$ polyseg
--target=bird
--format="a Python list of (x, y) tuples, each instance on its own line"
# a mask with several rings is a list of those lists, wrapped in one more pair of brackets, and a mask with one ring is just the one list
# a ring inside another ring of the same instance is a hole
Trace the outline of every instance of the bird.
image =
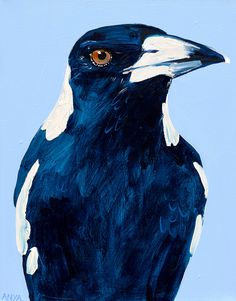
[(88, 31), (75, 44), (70, 53), (61, 92), (55, 107), (40, 127), (30, 144), (21, 162), (14, 194), (14, 203), (16, 207), (16, 242), (18, 250), (22, 256), (22, 264), (30, 301), (54, 300), (147, 301), (174, 301), (187, 266), (197, 247), (201, 234), (208, 191), (207, 181), (199, 154), (176, 130), (170, 118), (167, 97), (172, 80), (187, 73), (212, 64), (230, 61), (227, 57), (204, 45), (169, 34), (158, 28), (142, 24), (120, 24), (101, 27)]

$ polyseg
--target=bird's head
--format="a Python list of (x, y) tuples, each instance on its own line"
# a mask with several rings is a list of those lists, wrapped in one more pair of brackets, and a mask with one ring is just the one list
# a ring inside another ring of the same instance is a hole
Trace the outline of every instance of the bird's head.
[(66, 128), (75, 130), (79, 128), (96, 128), (106, 133), (116, 130), (125, 125), (131, 128), (131, 133), (135, 132), (137, 128), (154, 128), (163, 117), (162, 105), (166, 100), (168, 89), (172, 79), (205, 66), (221, 62), (228, 62), (227, 58), (210, 48), (198, 43), (171, 35), (157, 28), (140, 24), (126, 24), (104, 27), (89, 31), (76, 42), (69, 56), (69, 65), (66, 71), (62, 92), (56, 106), (41, 128), (46, 130), (46, 136), (48, 140), (52, 140)]
[(108, 78), (113, 82), (117, 80), (124, 82), (135, 83), (141, 82), (159, 76), (165, 76), (171, 79), (182, 75), (194, 70), (213, 64), (228, 61), (225, 57), (212, 49), (201, 44), (175, 36), (169, 35), (165, 32), (157, 28), (139, 24), (130, 25), (122, 25), (108, 26), (89, 31), (79, 39), (72, 49), (69, 59), (72, 73), (71, 77), (76, 81), (86, 78), (90, 83), (96, 81), (97, 87), (102, 86), (104, 81)]
[[(136, 115), (135, 119), (139, 119), (146, 114), (150, 120), (149, 111), (156, 110), (157, 106), (155, 102), (161, 103), (165, 101), (169, 86), (172, 79), (197, 69), (216, 63), (227, 62), (227, 58), (210, 48), (201, 44), (175, 36), (169, 35), (165, 32), (157, 28), (139, 24), (127, 24), (123, 25), (108, 26), (89, 31), (78, 40), (74, 46), (69, 56), (69, 64), (71, 71), (70, 85), (73, 92), (73, 96), (74, 108), (78, 107), (80, 110), (90, 112), (86, 115), (79, 115), (81, 123), (89, 118), (89, 122), (96, 119), (99, 120), (104, 119), (106, 115), (113, 114), (114, 120), (118, 118), (122, 120), (127, 116), (129, 110)], [(122, 102), (127, 105), (121, 105)]]

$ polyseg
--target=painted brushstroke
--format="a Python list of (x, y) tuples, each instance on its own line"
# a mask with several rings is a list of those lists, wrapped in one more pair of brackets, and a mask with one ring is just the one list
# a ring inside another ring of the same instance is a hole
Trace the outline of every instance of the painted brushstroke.
[(33, 275), (36, 271), (38, 268), (38, 258), (39, 256), (37, 247), (32, 247), (30, 250), (30, 252), (27, 258), (26, 265), (26, 273), (30, 275)]
[(27, 175), (24, 183), (19, 194), (16, 205), (16, 241), (18, 250), (20, 254), (25, 255), (28, 249), (28, 244), (27, 242), (30, 237), (31, 227), (29, 222), (26, 218), (26, 211), (29, 193), (30, 190), (32, 185), (33, 180), (38, 170), (39, 166), (39, 161), (37, 160), (33, 165), (29, 171)]
[(202, 216), (200, 215), (198, 215), (196, 219), (194, 231), (190, 247), (190, 254), (193, 255), (194, 255), (194, 254), (199, 243), (202, 231)]
[(167, 146), (171, 146), (171, 145), (175, 146), (178, 144), (179, 140), (179, 134), (175, 128), (174, 127), (169, 115), (168, 104), (167, 99), (166, 102), (162, 104), (163, 120), (162, 118), (163, 124), (163, 128), (164, 136), (166, 143)]
[(193, 163), (193, 164), (198, 173), (201, 180), (202, 184), (204, 188), (204, 193), (206, 198), (207, 198), (209, 189), (208, 187), (208, 183), (206, 175), (204, 171), (204, 170), (201, 165), (196, 162)]
[(72, 90), (69, 83), (70, 78), (71, 74), (70, 66), (68, 65), (66, 69), (62, 90), (60, 95), (58, 101), (50, 114), (42, 126), (42, 130), (46, 130), (46, 139), (48, 140), (52, 140), (59, 136), (66, 128), (68, 120), (70, 116), (73, 112), (73, 99)]

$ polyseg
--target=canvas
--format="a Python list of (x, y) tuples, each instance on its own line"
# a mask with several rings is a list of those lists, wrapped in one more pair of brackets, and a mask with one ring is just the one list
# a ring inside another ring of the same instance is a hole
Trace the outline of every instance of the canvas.
[[(228, 57), (192, 40), (176, 36), (174, 32), (169, 33), (157, 28), (140, 24), (127, 24), (100, 28), (89, 32), (77, 42), (70, 53), (62, 90), (57, 104), (42, 125), (32, 142), (22, 162), (15, 191), (16, 217), (16, 237), (18, 250), (23, 257), (23, 267), (31, 300), (69, 299), (79, 300), (174, 300), (186, 267), (198, 244), (202, 228), (205, 204), (208, 193), (208, 185), (199, 155), (180, 135), (171, 122), (166, 96), (169, 91), (172, 80), (189, 72), (217, 62), (229, 62)], [(196, 286), (196, 281), (186, 285), (185, 277), (177, 298), (193, 298), (190, 300), (229, 300), (234, 298), (233, 269), (229, 268), (232, 273), (232, 293), (222, 294), (222, 290), (209, 294), (209, 289), (197, 290), (197, 297), (191, 293)], [(28, 299), (22, 276), (22, 287), (25, 293), (3, 292), (2, 299)], [(188, 113), (183, 107), (176, 106), (176, 111), (181, 113), (182, 121)], [(207, 261), (205, 252), (202, 272), (206, 271)], [(208, 79), (205, 91), (209, 91), (211, 75)], [(162, 1), (154, 4), (164, 8)], [(196, 278), (197, 268), (191, 271)], [(198, 133), (199, 141), (204, 135)], [(176, 98), (174, 91), (169, 96)], [(195, 137), (199, 128), (199, 122), (196, 128)], [(20, 277), (20, 268), (15, 276)], [(210, 283), (214, 277), (209, 275)], [(153, 2), (146, 5), (149, 9)], [(217, 71), (217, 78), (222, 74)]]

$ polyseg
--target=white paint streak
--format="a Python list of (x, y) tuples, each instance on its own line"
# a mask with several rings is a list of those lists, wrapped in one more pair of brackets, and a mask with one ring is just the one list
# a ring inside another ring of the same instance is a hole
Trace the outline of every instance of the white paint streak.
[(197, 60), (195, 61), (179, 62), (178, 63), (176, 62), (170, 64), (169, 67), (171, 71), (173, 78), (176, 75), (180, 75), (190, 71), (194, 69), (196, 69), (202, 66), (202, 64), (200, 60)]
[(131, 72), (130, 81), (131, 82), (140, 82), (147, 79), (154, 77), (158, 75), (165, 75), (171, 77), (173, 77), (173, 75), (169, 67), (170, 66), (146, 66), (142, 68), (135, 69)]
[(55, 106), (42, 126), (41, 130), (46, 130), (46, 139), (48, 140), (52, 140), (59, 136), (66, 128), (68, 120), (70, 116), (73, 112), (73, 94), (69, 82), (71, 76), (71, 72), (69, 64), (66, 69), (62, 90), (58, 100)]
[(171, 146), (172, 143), (175, 147), (178, 144), (179, 140), (179, 134), (173, 125), (169, 115), (168, 105), (168, 101), (166, 99), (166, 103), (164, 103), (162, 104), (163, 122), (163, 126), (164, 136), (166, 143), (167, 146)]
[(204, 188), (204, 192), (206, 199), (208, 195), (208, 183), (206, 175), (204, 171), (204, 170), (201, 165), (196, 162), (193, 163), (193, 164), (199, 175), (201, 181)]
[(39, 256), (37, 247), (32, 247), (30, 250), (30, 252), (27, 258), (26, 265), (26, 273), (32, 275), (35, 273), (38, 268), (38, 258)]
[(16, 205), (16, 242), (18, 250), (20, 254), (25, 255), (28, 249), (28, 244), (27, 242), (30, 237), (31, 228), (29, 222), (26, 218), (26, 211), (29, 193), (29, 191), (32, 185), (33, 180), (38, 170), (39, 166), (39, 161), (37, 160), (33, 165), (27, 175), (24, 183), (19, 194)]
[(202, 223), (203, 225), (202, 215), (199, 214), (196, 219), (194, 232), (193, 235), (190, 247), (190, 254), (193, 255), (194, 255), (195, 252), (199, 242), (201, 236), (202, 230)]
[(230, 64), (230, 58), (224, 55), (225, 63)]
[(157, 50), (159, 52), (153, 53), (145, 53), (141, 58), (135, 65), (135, 67), (140, 66), (146, 65), (154, 63), (156, 64), (178, 59), (189, 58), (191, 53), (195, 50), (200, 49), (197, 47), (193, 47), (193, 45), (175, 37), (159, 36), (152, 36), (147, 38), (146, 38), (142, 46), (145, 51)]
[(201, 66), (201, 61), (196, 61), (198, 62), (193, 61), (178, 63), (174, 61), (182, 59), (190, 58), (191, 53), (200, 48), (195, 45), (191, 44), (176, 37), (158, 36), (152, 36), (147, 38), (146, 38), (142, 46), (145, 52), (137, 62), (132, 66), (124, 70), (124, 74), (131, 72), (130, 82), (139, 82), (153, 77), (159, 75), (166, 75), (173, 78), (177, 72), (183, 73), (196, 67)]

